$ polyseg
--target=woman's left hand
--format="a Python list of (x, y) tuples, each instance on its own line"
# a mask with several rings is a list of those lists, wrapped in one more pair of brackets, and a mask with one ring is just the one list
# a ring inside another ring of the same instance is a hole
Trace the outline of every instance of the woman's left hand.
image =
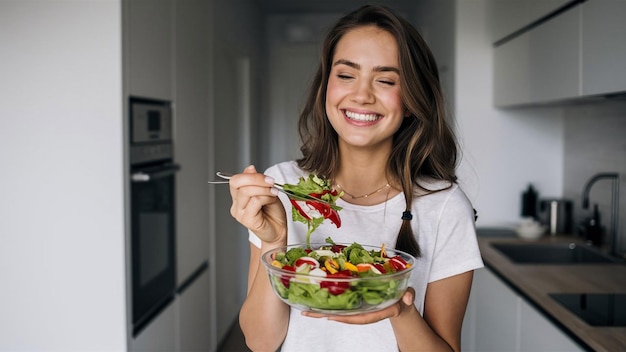
[(303, 311), (302, 315), (315, 318), (326, 318), (330, 320), (351, 324), (368, 324), (389, 318), (394, 318), (413, 310), (416, 311), (414, 304), (415, 292), (413, 288), (409, 287), (398, 302), (384, 309), (372, 312), (352, 315), (330, 315), (321, 313), (317, 313), (309, 311)]

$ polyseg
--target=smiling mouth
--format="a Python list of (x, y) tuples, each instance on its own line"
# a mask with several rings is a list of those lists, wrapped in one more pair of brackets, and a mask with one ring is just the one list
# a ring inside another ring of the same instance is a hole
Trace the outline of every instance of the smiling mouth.
[(381, 118), (382, 118), (382, 116), (377, 114), (365, 114), (348, 111), (346, 109), (345, 114), (350, 120), (358, 121), (369, 122), (375, 121)]

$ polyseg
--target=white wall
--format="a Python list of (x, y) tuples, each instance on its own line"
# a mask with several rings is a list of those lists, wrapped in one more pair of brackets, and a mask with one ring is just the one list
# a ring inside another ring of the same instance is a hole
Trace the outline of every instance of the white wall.
[(494, 108), (492, 103), (493, 89), (493, 48), (491, 44), (490, 22), (487, 0), (456, 0), (456, 14), (455, 105), (454, 109), (463, 156), (459, 171), (460, 182), (479, 212), (478, 226), (499, 225), (518, 221), (521, 210), (521, 194), (529, 183), (533, 183), (542, 197), (559, 196), (563, 193), (563, 121), (561, 109), (555, 108), (541, 108), (518, 110), (501, 110)]
[(124, 186), (122, 114), (121, 23), (120, 1), (49, 1), (5, 0), (0, 3), (0, 100), (0, 179), (0, 281), (3, 289), (0, 295), (0, 350), (7, 351), (124, 351), (126, 347), (126, 314), (123, 194)]
[(594, 204), (598, 204), (601, 218), (600, 224), (605, 228), (604, 240), (606, 244), (610, 243), (612, 188), (612, 181), (607, 179), (602, 180), (594, 184), (589, 195), (590, 208), (586, 210), (582, 209), (582, 193), (586, 183), (595, 173), (606, 172), (615, 172), (621, 175), (619, 214), (618, 235), (618, 252), (626, 256), (626, 205), (624, 201), (626, 194), (626, 189), (623, 185), (626, 177), (626, 96), (620, 98), (585, 102), (565, 107), (564, 111), (565, 121), (564, 196), (573, 201), (574, 207), (575, 225), (579, 224), (586, 218), (591, 216)]
[[(247, 165), (258, 162), (254, 158), (245, 160), (254, 154), (246, 137), (256, 138), (255, 121), (260, 117), (257, 84), (261, 62), (260, 52), (264, 37), (259, 13), (253, 0), (238, 0), (234, 1), (214, 1), (211, 29), (213, 38), (213, 66), (211, 71), (212, 91), (212, 109), (213, 120), (210, 124), (210, 135), (212, 139), (209, 143), (212, 171), (239, 172)], [(249, 245), (247, 230), (233, 219), (229, 212), (232, 201), (227, 186), (213, 186), (214, 202), (210, 210), (214, 212), (215, 222), (211, 224), (210, 265), (211, 284), (215, 291), (215, 321), (218, 343), (225, 336), (232, 324), (237, 321), (237, 316), (246, 294)], [(241, 93), (249, 90), (256, 93), (247, 98)], [(249, 72), (249, 88), (244, 79)], [(210, 180), (215, 177), (213, 172), (207, 176)]]
[(267, 122), (262, 127), (263, 132), (261, 144), (265, 155), (263, 168), (283, 161), (296, 159), (301, 157), (298, 129), (299, 115), (305, 101), (309, 86), (319, 62), (319, 54), (322, 40), (328, 29), (341, 16), (340, 12), (327, 14), (293, 15), (276, 15), (268, 16), (266, 23), (268, 27), (267, 37), (269, 61), (269, 70), (266, 93), (269, 109)]

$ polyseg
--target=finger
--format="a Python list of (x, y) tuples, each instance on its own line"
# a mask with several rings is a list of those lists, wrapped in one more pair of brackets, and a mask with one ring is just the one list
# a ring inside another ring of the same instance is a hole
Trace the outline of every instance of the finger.
[(233, 199), (232, 214), (236, 219), (241, 220), (248, 218), (249, 219), (256, 216), (261, 215), (262, 209), (263, 207), (276, 201), (278, 199), (265, 187), (247, 186), (239, 189), (236, 193)]
[(415, 296), (415, 292), (413, 288), (411, 287), (409, 287), (406, 291), (402, 297), (402, 301), (405, 305), (409, 306), (414, 304)]
[(229, 183), (231, 187), (236, 189), (240, 188), (244, 186), (254, 186), (273, 187), (275, 180), (271, 177), (255, 171), (253, 167), (251, 168), (246, 168), (243, 173), (233, 175), (230, 179)]
[(243, 173), (257, 173), (256, 169), (254, 165), (250, 165), (246, 167), (243, 171)]
[(258, 195), (250, 196), (251, 197), (243, 196), (238, 201), (240, 205), (237, 209), (237, 213), (239, 218), (249, 218), (261, 215), (262, 216), (263, 209), (264, 207), (273, 203), (276, 201), (276, 197), (270, 196), (263, 194)]
[(328, 315), (326, 314), (319, 313), (306, 311), (302, 311), (301, 313), (304, 317), (305, 316), (313, 318), (328, 318)]
[[(233, 175), (229, 181), (229, 188), (232, 200), (233, 200), (233, 209), (245, 207), (247, 202), (240, 204), (237, 203), (241, 200), (240, 193), (245, 186), (258, 186), (266, 188), (265, 192), (261, 193), (267, 195), (278, 193), (277, 192), (267, 191), (269, 187), (273, 187), (274, 183), (273, 178), (264, 175), (256, 172), (256, 170), (253, 165), (246, 167), (243, 173), (239, 174)], [(248, 196), (252, 196), (251, 192)]]
[(246, 227), (254, 231), (258, 231), (270, 224), (266, 221), (283, 223), (280, 217), (284, 218), (285, 211), (277, 196), (273, 187), (261, 187), (253, 185), (254, 186), (243, 186), (236, 192), (231, 209), (231, 215)]

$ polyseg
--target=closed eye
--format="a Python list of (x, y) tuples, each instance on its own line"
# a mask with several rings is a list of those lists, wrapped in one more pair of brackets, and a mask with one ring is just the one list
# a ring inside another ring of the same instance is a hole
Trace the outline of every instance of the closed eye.
[(348, 80), (353, 78), (352, 76), (345, 74), (338, 74), (337, 77), (342, 80)]

